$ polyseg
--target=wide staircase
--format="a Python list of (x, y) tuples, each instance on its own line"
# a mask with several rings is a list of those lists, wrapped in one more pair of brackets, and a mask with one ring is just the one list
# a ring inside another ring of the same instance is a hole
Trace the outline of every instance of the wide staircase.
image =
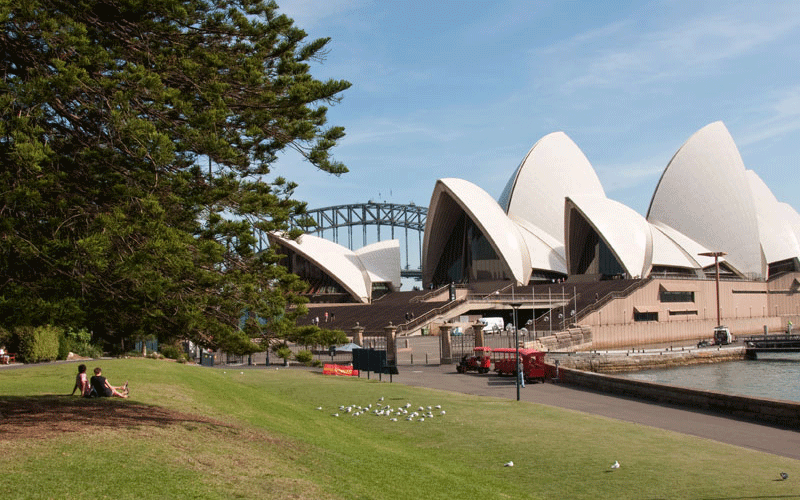
[[(429, 314), (433, 310), (440, 308), (448, 303), (446, 293), (443, 300), (433, 301), (418, 301), (412, 299), (426, 295), (429, 291), (400, 291), (386, 294), (369, 304), (309, 304), (309, 315), (297, 321), (299, 325), (307, 325), (312, 323), (312, 319), (318, 318), (320, 327), (328, 329), (337, 329), (350, 333), (357, 324), (364, 329), (364, 335), (382, 335), (386, 326), (391, 322), (393, 325), (402, 327), (415, 322)], [(327, 312), (327, 323), (324, 317)]]
[[(388, 293), (368, 304), (308, 304), (309, 314), (297, 322), (301, 325), (312, 324), (312, 320), (319, 318), (319, 327), (330, 329), (339, 329), (349, 334), (357, 324), (364, 329), (364, 335), (381, 335), (390, 323), (398, 327), (398, 335), (414, 334), (431, 322), (443, 321), (469, 310), (472, 306), (472, 299), (480, 300), (498, 293), (503, 296), (511, 295), (512, 286), (507, 282), (492, 282), (457, 286), (468, 289), (467, 298), (449, 301), (448, 286), (432, 291), (409, 291)], [(581, 318), (612, 300), (626, 296), (649, 280), (618, 279), (600, 281), (551, 283), (512, 288), (516, 297), (536, 297), (538, 301), (546, 297), (552, 297), (554, 303), (566, 303), (564, 314), (554, 308), (554, 314), (563, 314), (561, 318), (551, 318), (540, 312), (537, 317), (536, 330), (543, 331), (552, 326), (565, 327), (572, 323), (579, 323)]]

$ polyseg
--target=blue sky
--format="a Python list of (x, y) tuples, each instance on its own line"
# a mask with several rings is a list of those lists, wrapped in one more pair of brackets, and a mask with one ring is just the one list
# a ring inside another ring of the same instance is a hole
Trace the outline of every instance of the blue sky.
[(318, 78), (343, 78), (353, 83), (341, 102), (330, 110), (330, 123), (345, 126), (347, 134), (335, 154), (351, 171), (338, 178), (314, 170), (290, 155), (282, 159), (276, 172), (301, 184), (295, 194), (312, 208), (371, 200), (428, 205), (436, 179), (457, 176), (478, 184), (497, 199), (510, 175), (532, 145), (544, 135), (561, 129), (575, 141), (595, 168), (608, 196), (644, 214), (661, 173), (677, 149), (700, 127), (722, 119), (738, 145), (746, 167), (757, 172), (780, 200), (800, 208), (796, 169), (800, 155), (800, 2), (596, 2), (457, 1), (283, 0), (280, 8), (313, 37), (332, 37), (326, 60), (311, 70)]

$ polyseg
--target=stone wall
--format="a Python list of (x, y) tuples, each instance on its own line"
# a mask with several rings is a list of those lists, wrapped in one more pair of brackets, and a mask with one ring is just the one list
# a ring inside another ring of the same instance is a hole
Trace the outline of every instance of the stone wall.
[(546, 361), (550, 364), (554, 364), (557, 359), (560, 366), (585, 371), (610, 374), (617, 373), (622, 373), (647, 369), (658, 369), (741, 360), (745, 359), (745, 349), (741, 347), (727, 347), (706, 349), (686, 348), (667, 348), (657, 351), (648, 351), (640, 353), (636, 351), (614, 352), (578, 352), (566, 354), (547, 354)]
[[(728, 417), (739, 418), (760, 423), (795, 429), (800, 428), (800, 403), (739, 396), (632, 380), (624, 379), (604, 374), (594, 373), (559, 367), (558, 373), (560, 382), (587, 388), (616, 395), (718, 413)], [(548, 366), (550, 373), (555, 375), (555, 366)]]
[(564, 331), (556, 333), (552, 335), (541, 337), (534, 341), (526, 343), (525, 347), (535, 348), (542, 351), (575, 351), (588, 348), (592, 345), (592, 329), (588, 326), (575, 326)]

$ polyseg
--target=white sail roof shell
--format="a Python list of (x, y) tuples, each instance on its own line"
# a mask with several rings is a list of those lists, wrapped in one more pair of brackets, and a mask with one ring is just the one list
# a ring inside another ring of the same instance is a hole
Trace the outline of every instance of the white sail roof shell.
[(779, 202), (774, 195), (759, 176), (751, 170), (747, 170), (746, 173), (754, 200), (754, 204), (756, 208), (761, 245), (767, 263), (776, 262), (800, 256), (800, 245), (791, 224)]
[[(704, 247), (690, 238), (662, 223), (655, 223), (650, 225), (654, 235), (656, 231), (664, 234), (668, 238), (679, 248), (684, 252), (687, 258), (695, 264), (690, 267), (703, 269), (708, 267), (714, 265), (715, 261), (714, 257), (704, 256), (700, 254), (711, 252), (705, 247)], [(658, 262), (658, 264), (665, 265), (671, 265), (664, 262)], [(725, 261), (725, 257), (720, 257), (719, 262)], [(654, 256), (654, 265), (656, 264)]]
[(663, 223), (712, 250), (726, 252), (728, 262), (751, 278), (763, 278), (766, 274), (766, 264), (762, 258), (756, 210), (742, 159), (732, 138), (722, 122), (713, 122), (692, 135), (673, 157), (664, 171), (651, 201), (646, 219), (652, 223)]
[(688, 252), (663, 232), (658, 226), (650, 225), (651, 232), (653, 243), (652, 262), (652, 266), (677, 267), (691, 269), (700, 269), (701, 267), (695, 258), (690, 256)]
[(500, 205), (510, 217), (525, 220), (544, 231), (563, 245), (564, 241), (564, 201), (566, 197), (589, 195), (605, 196), (605, 192), (592, 166), (580, 148), (563, 132), (554, 132), (543, 137), (532, 147), (509, 180), (499, 200)]
[(470, 218), (481, 231), (505, 266), (510, 276), (519, 283), (527, 283), (530, 276), (530, 258), (526, 244), (518, 228), (506, 215), (499, 205), (485, 190), (466, 180), (454, 178), (445, 178), (437, 181), (431, 199), (427, 216), (423, 244), (423, 282), (431, 282), (435, 266), (440, 258), (447, 242), (445, 238), (450, 235), (450, 228), (462, 211)]
[(269, 233), (270, 239), (293, 250), (311, 262), (323, 271), (345, 289), (356, 300), (363, 303), (369, 303), (371, 296), (371, 283), (368, 272), (355, 252), (328, 240), (309, 234), (303, 234), (295, 240), (285, 238), (275, 233)]
[(800, 214), (792, 207), (788, 203), (778, 202), (779, 210), (787, 222), (794, 233), (797, 241), (800, 242)]
[(396, 239), (381, 241), (363, 247), (355, 251), (355, 252), (369, 276), (371, 283), (383, 282), (388, 283), (393, 290), (399, 290), (401, 286), (401, 269), (400, 242)]
[(567, 275), (567, 268), (565, 256), (565, 249), (562, 241), (556, 240), (543, 231), (526, 220), (509, 217), (518, 227), (522, 236), (526, 243), (530, 257), (530, 264), (532, 269), (539, 270), (553, 271)]
[[(620, 203), (602, 196), (577, 196), (567, 198), (565, 210), (568, 225), (572, 216), (573, 209), (578, 211), (604, 241), (628, 274), (633, 277), (640, 276), (646, 276), (649, 272), (652, 259), (652, 237), (649, 223), (639, 213)], [(566, 241), (568, 256), (573, 250), (572, 245), (577, 243)]]

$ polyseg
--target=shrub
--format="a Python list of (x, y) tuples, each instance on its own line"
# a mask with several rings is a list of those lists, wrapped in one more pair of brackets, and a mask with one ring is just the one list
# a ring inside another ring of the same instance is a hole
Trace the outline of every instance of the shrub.
[(320, 359), (316, 359), (311, 362), (311, 366), (316, 367), (322, 367), (323, 365), (322, 361), (318, 360)]
[(22, 361), (26, 363), (33, 363), (45, 361), (52, 361), (58, 358), (59, 351), (59, 337), (63, 334), (59, 329), (48, 325), (39, 327), (19, 327), (15, 332), (19, 338), (19, 349), (17, 354)]
[(9, 348), (12, 341), (12, 336), (11, 332), (4, 328), (5, 327), (0, 326), (0, 347), (5, 347)]
[(183, 364), (185, 363), (192, 362), (193, 360), (192, 356), (188, 353), (182, 352), (178, 358), (175, 360), (179, 363)]
[(295, 358), (297, 361), (303, 363), (307, 365), (313, 360), (313, 355), (310, 351), (306, 350), (303, 350), (296, 353)]
[(172, 359), (177, 360), (182, 359), (184, 354), (180, 348), (174, 345), (167, 344), (159, 346), (161, 354), (168, 359)]
[(288, 364), (288, 359), (292, 357), (292, 352), (290, 348), (286, 345), (282, 345), (273, 349), (277, 356), (283, 359), (285, 364)]
[(58, 359), (66, 359), (70, 352), (82, 357), (97, 358), (102, 357), (103, 351), (98, 345), (91, 343), (91, 334), (86, 328), (76, 329), (70, 328), (62, 333), (59, 337), (59, 346)]

